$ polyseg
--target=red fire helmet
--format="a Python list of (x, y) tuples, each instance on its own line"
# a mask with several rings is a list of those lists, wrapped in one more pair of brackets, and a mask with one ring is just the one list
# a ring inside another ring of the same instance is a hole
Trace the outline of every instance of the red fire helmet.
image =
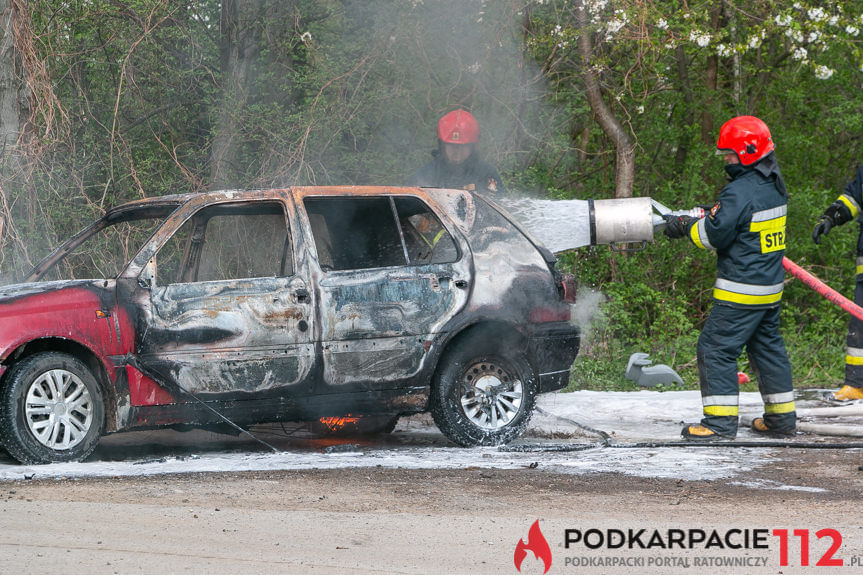
[(736, 153), (741, 164), (748, 166), (758, 161), (775, 149), (770, 132), (766, 124), (758, 118), (753, 116), (739, 116), (729, 120), (721, 127), (716, 147), (720, 150), (729, 150)]
[(445, 143), (464, 144), (478, 143), (479, 133), (479, 125), (476, 119), (468, 112), (462, 109), (457, 109), (443, 116), (438, 123), (438, 138)]

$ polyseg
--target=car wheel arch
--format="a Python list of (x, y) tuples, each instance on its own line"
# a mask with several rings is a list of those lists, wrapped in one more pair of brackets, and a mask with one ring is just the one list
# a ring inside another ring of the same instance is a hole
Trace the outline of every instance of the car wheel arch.
[(497, 320), (487, 320), (473, 323), (463, 327), (446, 342), (437, 363), (439, 367), (450, 352), (466, 342), (472, 340), (486, 338), (492, 338), (513, 346), (524, 349), (527, 344), (527, 336), (511, 324)]
[(105, 432), (116, 430), (118, 423), (116, 409), (117, 392), (111, 384), (107, 367), (97, 354), (89, 347), (75, 340), (55, 337), (47, 337), (29, 341), (19, 346), (7, 356), (5, 363), (7, 368), (3, 381), (0, 381), (0, 385), (5, 384), (5, 378), (13, 365), (37, 353), (50, 352), (65, 353), (81, 361), (89, 370), (100, 387), (105, 405)]

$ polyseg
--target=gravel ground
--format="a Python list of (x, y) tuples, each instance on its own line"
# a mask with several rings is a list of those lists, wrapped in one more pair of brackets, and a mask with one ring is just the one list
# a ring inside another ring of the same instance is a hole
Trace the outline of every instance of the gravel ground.
[[(554, 557), (550, 573), (703, 573), (691, 563), (698, 557), (762, 557), (767, 565), (732, 569), (727, 572), (795, 573), (800, 563), (798, 539), (792, 537), (790, 567), (780, 567), (778, 538), (770, 536), (768, 550), (649, 550), (564, 548), (565, 529), (614, 529), (807, 529), (811, 531), (810, 554), (812, 564), (826, 552), (830, 539), (816, 539), (814, 532), (825, 527), (838, 530), (844, 539), (837, 555), (847, 566), (832, 571), (858, 572), (850, 563), (863, 557), (863, 534), (858, 507), (863, 476), (861, 450), (764, 450), (773, 461), (734, 479), (692, 481), (635, 477), (618, 473), (562, 474), (545, 469), (538, 455), (536, 466), (513, 470), (467, 468), (452, 470), (418, 470), (370, 468), (299, 471), (200, 473), (78, 479), (23, 480), (0, 483), (0, 553), (12, 573), (41, 573), (60, 569), (88, 573), (243, 573), (263, 571), (282, 573), (462, 573), (483, 574), (516, 573), (513, 553), (519, 540), (528, 541), (528, 529), (537, 518)], [(690, 561), (688, 568), (682, 564), (577, 568), (569, 562), (618, 557), (636, 561)], [(543, 564), (529, 552), (520, 573), (543, 573)]]

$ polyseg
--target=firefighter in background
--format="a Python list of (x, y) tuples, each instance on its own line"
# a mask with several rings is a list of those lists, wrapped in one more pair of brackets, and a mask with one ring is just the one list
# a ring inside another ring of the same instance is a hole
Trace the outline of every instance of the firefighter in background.
[[(831, 229), (859, 217), (863, 203), (863, 166), (858, 166), (855, 178), (847, 185), (843, 193), (832, 203), (827, 208), (819, 218), (812, 232), (812, 239), (817, 244), (821, 244), (821, 236), (827, 235)], [(845, 401), (863, 399), (863, 321), (851, 316), (846, 339), (845, 377), (844, 386), (832, 395), (836, 400)], [(861, 229), (858, 237), (856, 257), (856, 282), (854, 296), (854, 304), (863, 305), (863, 219), (860, 219)]]
[(787, 192), (774, 153), (774, 145), (768, 127), (759, 119), (749, 115), (730, 119), (720, 129), (717, 148), (724, 157), (729, 180), (705, 218), (668, 215), (665, 233), (670, 238), (688, 237), (697, 247), (717, 250), (717, 273), (713, 293), (713, 306), (697, 343), (697, 359), (703, 407), (701, 424), (686, 425), (681, 435), (688, 440), (709, 440), (736, 437), (738, 425), (738, 358), (745, 345), (752, 370), (756, 376), (764, 404), (764, 414), (752, 422), (753, 431), (780, 437), (792, 434), (797, 426), (790, 365), (783, 340), (779, 331), (780, 305), (783, 287)]
[(478, 150), (479, 132), (479, 124), (472, 114), (462, 109), (457, 109), (446, 114), (439, 120), (437, 128), (438, 142), (438, 149), (433, 152), (434, 158), (409, 179), (408, 185), (439, 188), (451, 188), (493, 194), (503, 192), (500, 176), (495, 168), (480, 158)]

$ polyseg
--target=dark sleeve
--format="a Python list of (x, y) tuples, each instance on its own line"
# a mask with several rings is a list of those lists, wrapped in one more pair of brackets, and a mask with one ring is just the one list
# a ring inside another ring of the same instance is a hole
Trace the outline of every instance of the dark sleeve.
[(432, 161), (423, 166), (408, 179), (407, 186), (437, 187), (438, 184), (435, 177), (435, 163), (433, 159)]
[(836, 200), (845, 205), (849, 210), (851, 214), (851, 220), (860, 215), (861, 209), (863, 205), (863, 166), (858, 166), (855, 177), (846, 187), (843, 193)]
[(740, 223), (748, 216), (749, 208), (749, 202), (745, 200), (738, 186), (729, 184), (721, 192), (715, 206), (710, 211), (707, 216), (691, 223), (689, 230), (689, 238), (696, 246), (707, 249), (722, 249), (731, 245), (736, 239)]

